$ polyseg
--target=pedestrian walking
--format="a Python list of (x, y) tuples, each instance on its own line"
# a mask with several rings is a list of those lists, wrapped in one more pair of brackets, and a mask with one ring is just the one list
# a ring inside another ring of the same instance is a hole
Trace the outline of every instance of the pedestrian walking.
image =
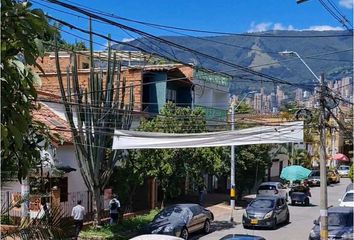
[(85, 213), (85, 208), (81, 205), (82, 201), (78, 199), (77, 204), (75, 207), (73, 207), (71, 216), (73, 217), (75, 226), (75, 234), (74, 238), (75, 240), (78, 238), (79, 234), (82, 229), (83, 225), (83, 221)]
[(110, 219), (110, 223), (111, 225), (119, 223), (118, 222), (118, 221), (120, 210), (120, 203), (116, 194), (113, 194), (112, 198), (109, 203)]
[(204, 203), (206, 192), (206, 188), (205, 184), (201, 184), (203, 185), (200, 185), (198, 190), (199, 192), (199, 203), (202, 207), (204, 204)]

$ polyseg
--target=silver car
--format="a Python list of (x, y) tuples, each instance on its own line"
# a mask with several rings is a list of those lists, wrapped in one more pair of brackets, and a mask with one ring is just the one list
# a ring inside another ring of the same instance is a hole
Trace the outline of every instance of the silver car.
[(338, 168), (338, 172), (341, 177), (348, 177), (350, 168), (348, 165), (340, 165)]
[(288, 200), (288, 191), (287, 189), (282, 183), (278, 182), (264, 182), (259, 185), (257, 192), (257, 197), (260, 196), (278, 196), (286, 199), (287, 202)]

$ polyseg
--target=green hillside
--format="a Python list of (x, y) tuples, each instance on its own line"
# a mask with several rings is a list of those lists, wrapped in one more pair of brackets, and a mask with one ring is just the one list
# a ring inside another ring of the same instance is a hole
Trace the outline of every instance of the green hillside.
[[(262, 36), (234, 36), (187, 37), (173, 36), (161, 37), (167, 40), (200, 52), (246, 67), (250, 67), (254, 70), (294, 83), (301, 84), (311, 84), (315, 79), (297, 57), (288, 57), (282, 56), (278, 53), (285, 50), (298, 52), (318, 76), (322, 71), (332, 80), (346, 76), (352, 76), (353, 70), (353, 36), (321, 37), (312, 37), (322, 35), (339, 35), (348, 34), (348, 32), (340, 31), (270, 31), (272, 32), (256, 33)], [(159, 42), (142, 38), (135, 40), (129, 43), (142, 48), (150, 52), (155, 52), (190, 63), (217, 71), (224, 72), (234, 76), (233, 84), (231, 88), (232, 92), (237, 92), (262, 86), (269, 90), (273, 88), (273, 84), (262, 82), (260, 78), (243, 72), (201, 56), (185, 51), (171, 47), (166, 44)], [(125, 46), (114, 45), (113, 48), (125, 50), (133, 50)], [(296, 37), (285, 37), (290, 35)], [(265, 36), (275, 36), (273, 37), (263, 37)], [(256, 79), (256, 81), (248, 79)]]

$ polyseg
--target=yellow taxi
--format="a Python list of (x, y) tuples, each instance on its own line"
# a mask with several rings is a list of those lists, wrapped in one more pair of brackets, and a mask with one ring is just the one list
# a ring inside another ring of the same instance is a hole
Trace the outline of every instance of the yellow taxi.
[(331, 170), (333, 169), (327, 171), (327, 178), (330, 184), (331, 183), (339, 183), (340, 181), (340, 177), (339, 172), (335, 169)]

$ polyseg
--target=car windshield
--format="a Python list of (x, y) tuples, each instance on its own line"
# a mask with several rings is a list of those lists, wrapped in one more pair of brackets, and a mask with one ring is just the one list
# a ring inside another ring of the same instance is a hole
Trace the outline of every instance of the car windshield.
[(352, 193), (347, 193), (344, 197), (343, 202), (354, 202), (354, 193), (350, 192)]
[(273, 208), (274, 206), (274, 200), (270, 199), (258, 199), (251, 202), (250, 206), (256, 208)]
[(259, 189), (257, 190), (274, 190), (277, 188), (273, 185), (263, 185), (259, 186)]
[(192, 217), (192, 212), (187, 208), (182, 208), (178, 206), (174, 206), (176, 207), (170, 207), (166, 208), (160, 212), (160, 213), (155, 216), (154, 221), (160, 221), (164, 219), (168, 219), (171, 222), (183, 221), (186, 222)]
[(314, 171), (310, 173), (310, 176), (320, 176), (320, 172), (318, 171)]
[(353, 223), (353, 214), (347, 213), (340, 213), (337, 212), (333, 213), (329, 213), (328, 216), (328, 225), (331, 226), (351, 226)]
[(339, 170), (349, 170), (349, 167), (347, 166), (341, 166), (340, 165)]

